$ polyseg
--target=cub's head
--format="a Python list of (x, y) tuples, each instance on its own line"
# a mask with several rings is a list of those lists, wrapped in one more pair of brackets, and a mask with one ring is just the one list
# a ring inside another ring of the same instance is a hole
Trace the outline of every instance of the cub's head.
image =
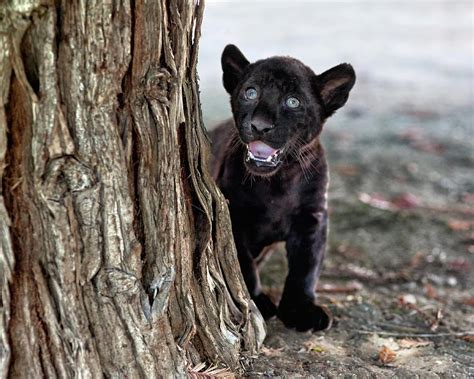
[(248, 170), (256, 175), (272, 175), (279, 169), (285, 155), (297, 156), (299, 150), (317, 137), (320, 133), (325, 120), (346, 103), (349, 93), (355, 82), (355, 72), (350, 64), (340, 64), (317, 76), (309, 67), (299, 61), (289, 57), (274, 57), (250, 63), (235, 45), (227, 45), (222, 54), (223, 83), (226, 90), (231, 96), (231, 104), (235, 122), (241, 141), (248, 147), (245, 162)]

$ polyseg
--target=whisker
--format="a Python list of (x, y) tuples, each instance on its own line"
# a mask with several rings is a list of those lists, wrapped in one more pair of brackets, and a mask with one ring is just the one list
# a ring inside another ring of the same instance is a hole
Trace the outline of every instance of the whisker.
[(244, 185), (249, 177), (250, 177), (250, 172), (246, 171), (246, 172), (242, 180), (241, 184)]
[(236, 132), (234, 132), (232, 137), (229, 143), (228, 148), (228, 149), (230, 153), (235, 153), (233, 152), (237, 151), (240, 146), (245, 146), (240, 139), (238, 133)]
[(297, 136), (291, 141), (290, 148), (290, 153), (298, 162), (302, 170), (304, 177), (308, 181), (311, 176), (316, 173), (320, 173), (319, 164), (320, 166), (320, 160), (311, 149), (311, 146), (304, 141), (301, 137)]
[(293, 150), (289, 152), (297, 161), (302, 171), (304, 177), (307, 182), (309, 181), (307, 170), (303, 162), (298, 150)]

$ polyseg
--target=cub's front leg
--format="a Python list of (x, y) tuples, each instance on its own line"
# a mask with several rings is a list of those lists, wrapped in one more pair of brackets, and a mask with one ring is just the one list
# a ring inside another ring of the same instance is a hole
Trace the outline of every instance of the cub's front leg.
[[(277, 311), (276, 305), (271, 301), (269, 297), (262, 292), (259, 274), (256, 262), (251, 251), (247, 248), (243, 242), (236, 239), (236, 247), (241, 270), (247, 287), (251, 296), (263, 317), (264, 319), (268, 319), (276, 315)], [(238, 236), (234, 230), (234, 235)]]
[(277, 314), (287, 327), (295, 327), (299, 332), (311, 329), (320, 330), (329, 328), (332, 318), (326, 308), (315, 304), (315, 293), (317, 281), (319, 276), (324, 255), (327, 232), (327, 209), (302, 212), (294, 218), (289, 237), (286, 242), (289, 271), (285, 284), (284, 291), (279, 305)]

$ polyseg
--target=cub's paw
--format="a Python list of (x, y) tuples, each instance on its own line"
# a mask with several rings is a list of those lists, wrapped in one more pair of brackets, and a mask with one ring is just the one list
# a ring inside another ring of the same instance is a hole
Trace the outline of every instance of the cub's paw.
[(272, 302), (268, 296), (262, 293), (257, 296), (252, 298), (253, 299), (264, 319), (266, 320), (276, 315), (277, 313), (277, 309), (276, 305)]
[(305, 300), (307, 301), (289, 302), (289, 301), (281, 303), (278, 309), (277, 315), (280, 320), (282, 320), (286, 327), (291, 328), (296, 328), (297, 331), (306, 331), (312, 329), (316, 331), (321, 330), (326, 330), (331, 327), (333, 318), (329, 310), (324, 306), (317, 305), (311, 300)]

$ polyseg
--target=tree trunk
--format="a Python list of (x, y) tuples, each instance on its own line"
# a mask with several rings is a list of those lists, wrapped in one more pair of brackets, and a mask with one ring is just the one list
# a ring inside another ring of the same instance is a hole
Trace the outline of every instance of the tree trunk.
[(264, 336), (264, 323), (249, 297), (239, 271), (226, 203), (207, 172), (208, 142), (202, 126), (195, 69), (204, 3), (188, 1), (115, 1), (0, 1), (0, 377), (157, 377), (169, 372), (184, 376), (188, 368), (202, 362), (238, 369), (242, 352), (255, 353)]

